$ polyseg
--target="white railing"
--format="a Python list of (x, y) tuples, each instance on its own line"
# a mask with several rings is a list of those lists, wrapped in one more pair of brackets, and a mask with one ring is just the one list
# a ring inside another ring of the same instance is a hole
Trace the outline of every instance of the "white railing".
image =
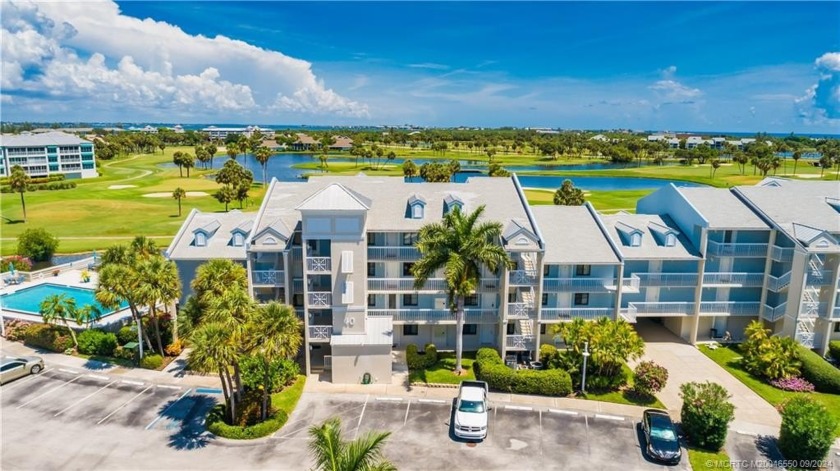
[(441, 291), (445, 290), (447, 286), (445, 280), (441, 278), (434, 278), (428, 279), (420, 289), (416, 289), (414, 285), (415, 280), (412, 278), (368, 278), (367, 285), (369, 291)]
[(506, 345), (507, 349), (514, 350), (530, 350), (534, 348), (535, 342), (535, 336), (515, 335), (506, 335)]
[(253, 281), (254, 285), (261, 285), (282, 286), (285, 284), (284, 271), (276, 270), (253, 270)]
[(747, 257), (765, 257), (767, 254), (768, 244), (752, 243), (722, 243), (709, 240), (707, 253), (711, 255), (722, 256)]
[(333, 331), (333, 327), (326, 325), (315, 325), (313, 326), (309, 326), (309, 337), (310, 341), (329, 341), (332, 335)]
[(523, 302), (517, 302), (513, 303), (508, 303), (508, 308), (507, 317), (510, 319), (529, 319), (532, 315), (532, 308), (533, 306)]
[(541, 308), (541, 320), (546, 322), (557, 321), (569, 321), (574, 319), (595, 320), (604, 317), (612, 318), (614, 310), (611, 308)]
[(772, 307), (766, 304), (764, 306), (764, 311), (762, 317), (767, 320), (772, 322), (777, 320), (784, 316), (787, 306), (787, 301), (778, 306)]
[(598, 292), (609, 291), (608, 287), (614, 285), (614, 280), (606, 278), (590, 278), (579, 277), (575, 278), (545, 278), (543, 281), (543, 289), (547, 292)]
[(331, 257), (307, 257), (306, 262), (306, 266), (308, 271), (312, 273), (331, 273)]
[(814, 347), (815, 334), (812, 332), (796, 332), (795, 337), (796, 341), (806, 347), (810, 348)]
[(525, 270), (514, 270), (509, 273), (509, 281), (510, 285), (529, 286), (535, 284), (537, 280), (537, 275), (535, 271)]
[(415, 247), (368, 247), (368, 260), (383, 260), (406, 261), (418, 260), (420, 256), (419, 250)]
[(500, 286), (500, 280), (497, 278), (481, 278), (478, 287), (478, 291), (498, 291)]
[(776, 245), (773, 245), (770, 250), (770, 258), (775, 261), (780, 262), (788, 262), (792, 260), (794, 251), (794, 247), (780, 247)]
[(332, 303), (331, 296), (332, 292), (308, 292), (308, 307), (331, 307)]
[(655, 316), (666, 315), (681, 316), (693, 314), (694, 306), (694, 302), (638, 302), (636, 303), (629, 303), (627, 307), (634, 309), (637, 316)]
[(775, 292), (781, 291), (785, 287), (790, 285), (791, 279), (791, 271), (788, 272), (778, 277), (770, 275), (768, 277), (768, 289)]
[[(440, 324), (442, 323), (453, 324), (456, 322), (455, 315), (451, 310), (432, 309), (368, 309), (368, 317), (392, 317), (393, 322), (416, 322)], [(482, 309), (465, 309), (465, 323), (494, 323), (499, 321), (497, 309)]]
[(637, 309), (631, 303), (627, 308), (623, 308), (619, 310), (619, 316), (624, 320), (630, 323), (636, 323), (637, 319)]
[(16, 271), (16, 276), (20, 276), (26, 281), (30, 281), (43, 278), (49, 276), (53, 276), (57, 274), (62, 273), (76, 269), (87, 269), (93, 266), (95, 262), (93, 257), (88, 257), (86, 258), (63, 264), (53, 266), (39, 270), (28, 272), (20, 271)]
[(641, 281), (638, 275), (634, 274), (626, 278), (622, 278), (622, 291), (635, 292), (639, 291)]
[(697, 273), (636, 273), (642, 286), (655, 286), (678, 287), (692, 287), (696, 286), (698, 277)]
[(829, 270), (809, 270), (807, 274), (806, 283), (817, 286), (822, 286), (831, 285), (833, 281), (833, 273)]
[(700, 302), (700, 315), (710, 315), (717, 316), (721, 315), (736, 316), (758, 316), (760, 309), (760, 302)]
[(730, 285), (757, 287), (763, 286), (764, 273), (746, 273), (724, 272), (720, 272), (716, 273), (705, 273), (703, 277), (703, 285)]

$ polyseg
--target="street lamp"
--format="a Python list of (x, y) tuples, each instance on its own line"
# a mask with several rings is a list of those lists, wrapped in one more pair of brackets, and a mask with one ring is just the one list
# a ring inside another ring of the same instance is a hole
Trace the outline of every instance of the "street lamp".
[(585, 344), (583, 355), (583, 365), (582, 376), (581, 391), (584, 395), (586, 392), (585, 388), (586, 382), (586, 374), (587, 360), (590, 355), (588, 347), (588, 340)]

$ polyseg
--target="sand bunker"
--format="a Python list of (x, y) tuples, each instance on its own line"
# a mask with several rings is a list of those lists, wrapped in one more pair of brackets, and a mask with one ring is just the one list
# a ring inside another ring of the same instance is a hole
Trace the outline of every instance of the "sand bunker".
[(112, 185), (108, 187), (108, 189), (115, 190), (120, 189), (133, 188), (137, 186), (138, 185)]
[[(158, 198), (163, 198), (172, 197), (172, 192), (158, 192), (156, 193), (149, 193), (142, 195), (143, 197)], [(201, 191), (186, 191), (186, 197), (194, 197), (209, 196), (208, 193)]]

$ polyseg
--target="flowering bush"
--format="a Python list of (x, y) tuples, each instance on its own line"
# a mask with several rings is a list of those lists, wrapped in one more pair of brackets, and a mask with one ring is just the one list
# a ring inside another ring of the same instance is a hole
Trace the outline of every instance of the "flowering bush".
[(10, 263), (14, 267), (16, 271), (31, 271), (32, 267), (32, 263), (29, 258), (17, 255), (2, 258), (2, 262), (0, 262), (0, 271), (7, 271)]
[(788, 391), (801, 392), (814, 392), (814, 385), (803, 378), (797, 377), (791, 377), (789, 378), (782, 378), (771, 380), (770, 384), (777, 388)]
[(663, 367), (651, 361), (646, 361), (638, 364), (634, 372), (634, 391), (640, 395), (651, 396), (661, 391), (664, 387), (668, 378), (668, 371)]

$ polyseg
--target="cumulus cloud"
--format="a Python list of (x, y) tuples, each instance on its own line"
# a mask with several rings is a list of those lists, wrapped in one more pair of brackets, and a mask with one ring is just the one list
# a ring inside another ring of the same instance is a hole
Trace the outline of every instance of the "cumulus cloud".
[(111, 1), (37, 3), (30, 1), (4, 0), (2, 4), (2, 95), (22, 95), (30, 98), (40, 96), (84, 103), (90, 100), (103, 107), (135, 107), (139, 109), (168, 109), (180, 116), (204, 117), (209, 113), (272, 114), (287, 112), (356, 117), (368, 116), (367, 106), (336, 93), (315, 76), (309, 62), (222, 36), (210, 37), (189, 34), (178, 27), (159, 21), (129, 17), (121, 13), (117, 4)]
[(807, 106), (812, 106), (816, 119), (840, 119), (840, 52), (829, 52), (816, 59), (815, 66), (819, 74), (819, 81), (807, 89), (805, 95), (796, 100), (798, 104), (806, 106), (800, 113), (803, 117), (808, 117)]
[(694, 100), (702, 95), (701, 89), (695, 88), (691, 88), (675, 80), (677, 67), (673, 65), (661, 70), (661, 79), (649, 86), (649, 89), (653, 90), (662, 100), (663, 104), (678, 103), (693, 103)]

